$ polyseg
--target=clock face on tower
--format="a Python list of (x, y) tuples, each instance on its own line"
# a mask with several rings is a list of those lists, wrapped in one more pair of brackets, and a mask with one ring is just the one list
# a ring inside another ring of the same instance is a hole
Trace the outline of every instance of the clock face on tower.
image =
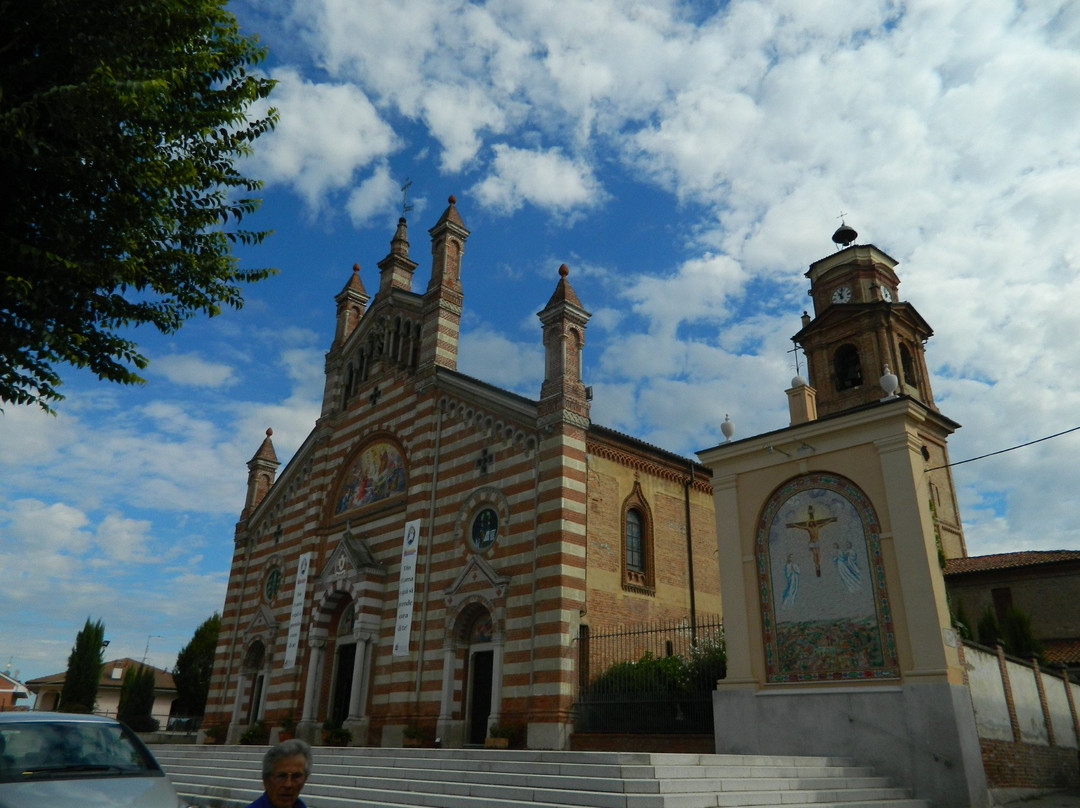
[(882, 300), (886, 302), (892, 302), (893, 296), (891, 291), (888, 287), (882, 286), (880, 288)]
[(833, 304), (841, 304), (850, 302), (852, 298), (852, 291), (850, 287), (846, 285), (839, 287), (834, 291), (831, 299)]

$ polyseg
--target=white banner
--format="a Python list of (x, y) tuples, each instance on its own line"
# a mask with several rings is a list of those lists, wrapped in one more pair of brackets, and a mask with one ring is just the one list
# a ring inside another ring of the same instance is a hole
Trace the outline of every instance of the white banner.
[(303, 620), (303, 613), (312, 552), (307, 552), (300, 555), (290, 615), (284, 663), (284, 669), (295, 667), (301, 629)]
[(417, 551), (419, 546), (419, 531), (422, 520), (417, 519), (406, 523), (403, 538), (403, 545), (399, 581), (397, 614), (393, 648), (393, 656), (407, 656), (409, 652), (411, 629), (415, 592)]

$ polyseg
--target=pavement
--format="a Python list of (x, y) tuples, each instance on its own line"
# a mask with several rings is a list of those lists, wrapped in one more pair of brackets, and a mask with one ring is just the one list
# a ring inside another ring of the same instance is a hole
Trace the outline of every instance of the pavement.
[(1000, 791), (994, 794), (995, 798), (994, 806), (1007, 806), (1007, 808), (1080, 808), (1080, 790), (1073, 790), (1039, 794), (1017, 789), (1015, 790)]

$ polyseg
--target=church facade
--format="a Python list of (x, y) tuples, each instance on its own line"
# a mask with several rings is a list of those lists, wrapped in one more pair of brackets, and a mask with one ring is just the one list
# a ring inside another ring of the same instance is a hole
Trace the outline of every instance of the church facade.
[(720, 599), (712, 489), (706, 467), (590, 422), (591, 391), (580, 377), (588, 314), (561, 267), (550, 301), (538, 314), (546, 364), (538, 399), (527, 399), (456, 371), (463, 302), (462, 259), (468, 233), (453, 199), (431, 231), (431, 277), (424, 293), (412, 291), (415, 269), (403, 218), (379, 267), (379, 291), (370, 298), (356, 268), (337, 298), (335, 339), (326, 357), (322, 416), (281, 473), (270, 432), (248, 465), (248, 493), (237, 530), (205, 725), (227, 725), (230, 742), (256, 723), (320, 742), (323, 726), (344, 727), (356, 745), (400, 745), (404, 735), (417, 733), (448, 746), (483, 743), (493, 723), (518, 725), (529, 748), (566, 748), (570, 740), (581, 628), (684, 619), (695, 610), (719, 615)]

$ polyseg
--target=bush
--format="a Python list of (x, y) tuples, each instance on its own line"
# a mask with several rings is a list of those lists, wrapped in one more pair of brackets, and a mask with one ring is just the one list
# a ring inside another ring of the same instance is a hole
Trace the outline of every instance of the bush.
[(524, 748), (527, 731), (526, 725), (521, 722), (503, 722), (501, 723), (493, 723), (489, 729), (489, 736), (492, 738), (504, 738), (508, 740), (510, 747), (517, 748)]
[(269, 743), (269, 731), (262, 721), (257, 721), (240, 735), (239, 743), (246, 745), (261, 745)]
[(218, 744), (223, 743), (227, 735), (228, 727), (225, 723), (217, 723), (205, 727), (205, 737), (213, 744)]
[(117, 714), (118, 719), (137, 732), (155, 732), (161, 724), (151, 716), (155, 698), (155, 688), (156, 682), (154, 669), (148, 666), (132, 665), (125, 671), (121, 687), (121, 694)]
[(988, 605), (978, 620), (977, 627), (977, 641), (981, 644), (992, 648), (996, 646), (1002, 638), (1002, 633), (994, 608)]
[(723, 633), (714, 636), (710, 636), (700, 640), (690, 648), (690, 658), (687, 663), (687, 689), (692, 691), (699, 690), (714, 690), (717, 680), (726, 678), (726, 644)]
[(1041, 643), (1035, 638), (1031, 623), (1031, 616), (1014, 606), (1010, 606), (1007, 610), (1001, 624), (1001, 630), (1004, 641), (1005, 650), (1012, 655), (1025, 660), (1035, 658), (1042, 662), (1043, 649)]
[(638, 661), (616, 663), (599, 675), (589, 686), (589, 693), (601, 693), (614, 692), (632, 694), (663, 692), (677, 692), (685, 688), (687, 670), (685, 661), (679, 655), (660, 658), (654, 657), (651, 652), (647, 652)]
[(342, 747), (348, 746), (352, 740), (352, 734), (350, 730), (342, 726), (338, 723), (328, 721), (323, 724), (323, 742), (325, 746)]

